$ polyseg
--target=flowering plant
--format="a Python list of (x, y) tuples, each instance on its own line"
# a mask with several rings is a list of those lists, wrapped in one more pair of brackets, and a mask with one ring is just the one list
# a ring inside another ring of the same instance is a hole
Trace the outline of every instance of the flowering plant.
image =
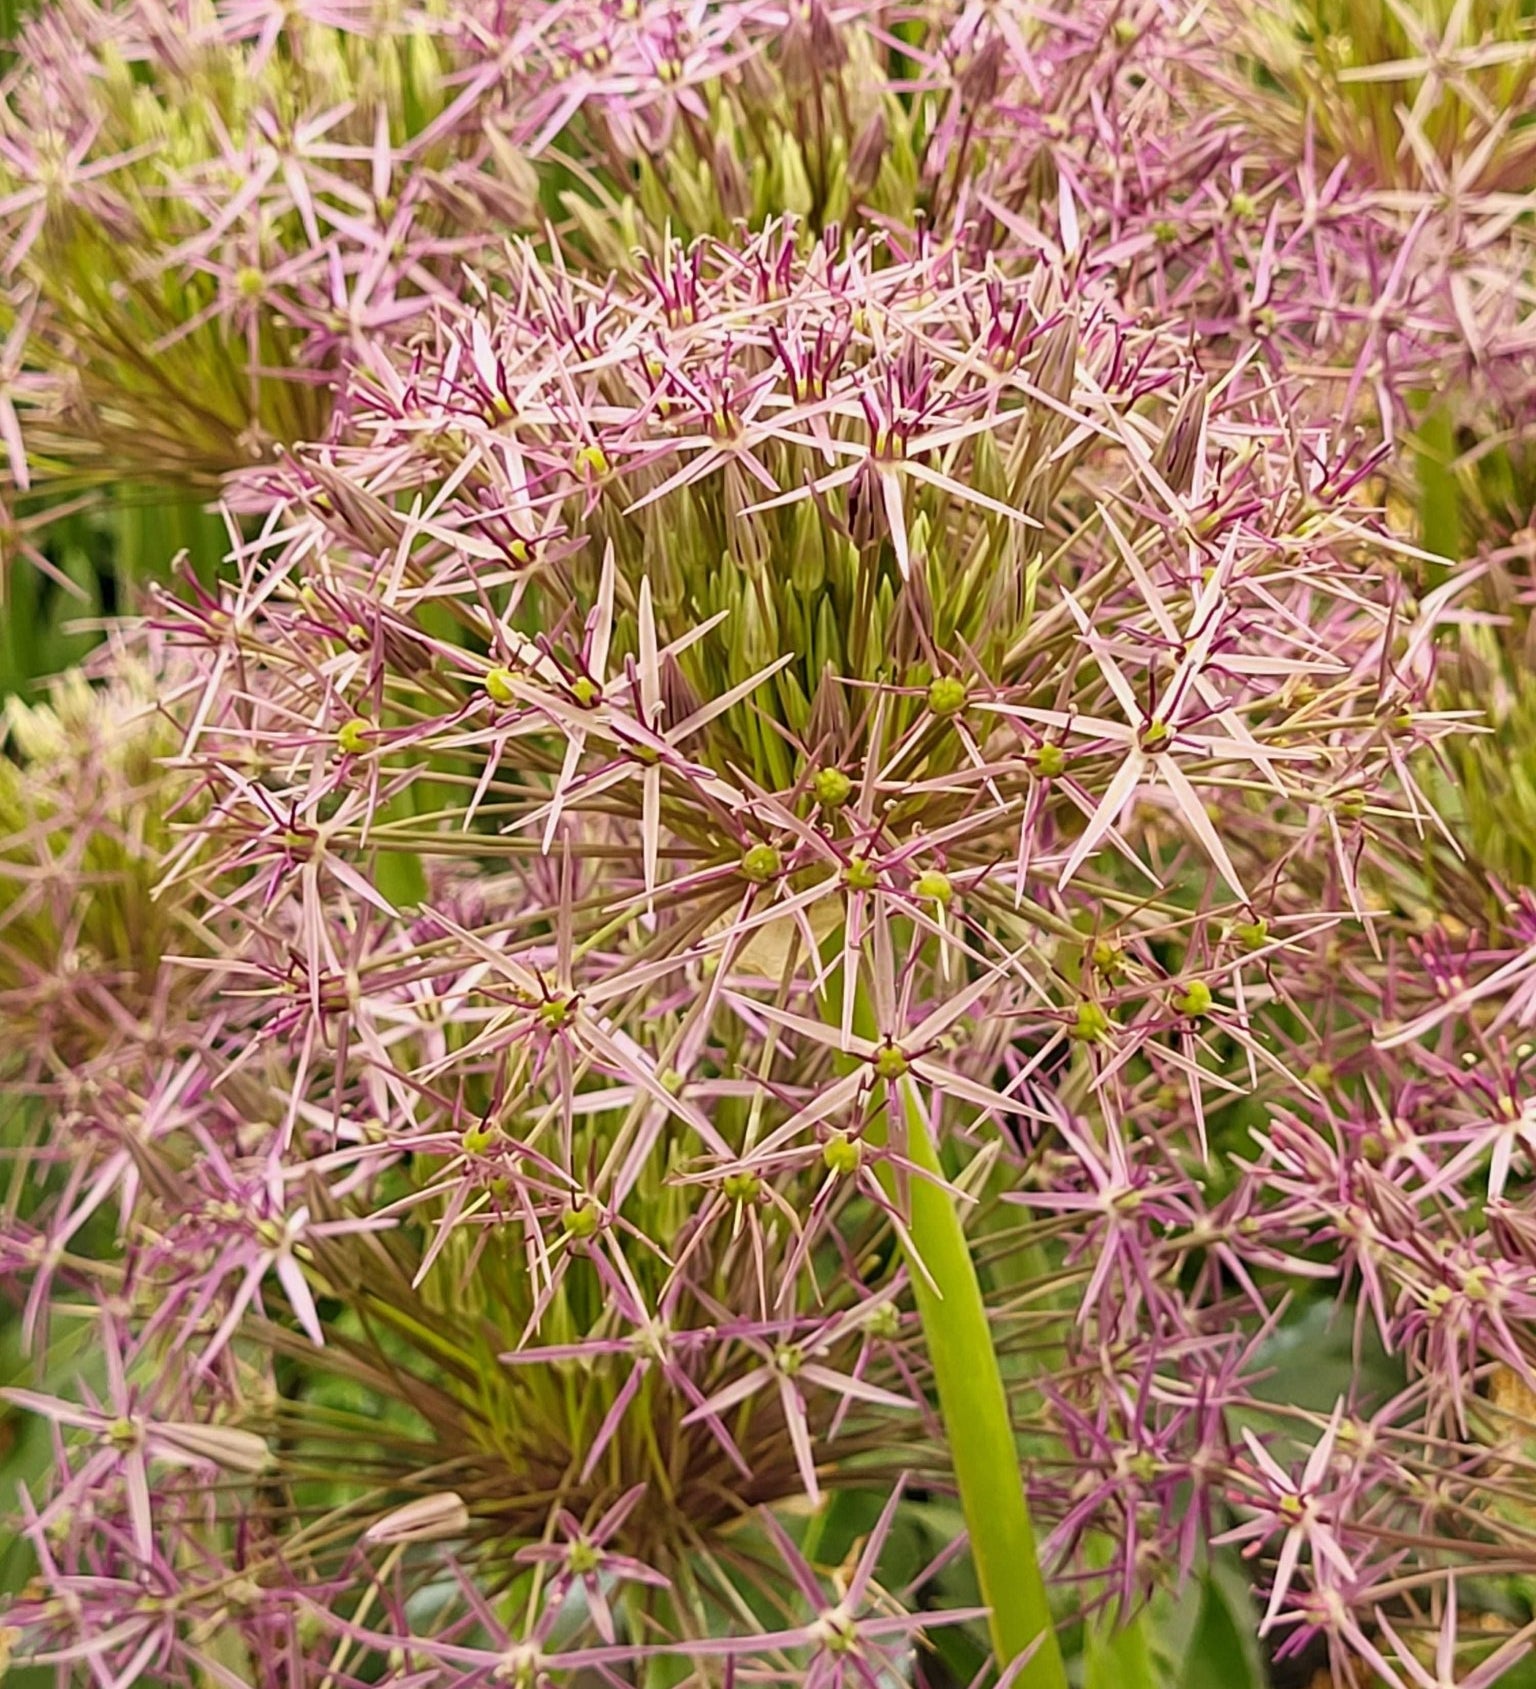
[[(199, 250), (255, 216), (294, 249), (240, 378), (306, 412), (260, 431), (285, 449), (237, 478), (223, 576), (182, 575), (110, 661), (157, 778), (71, 768), (91, 710), (65, 712), (42, 784), (5, 791), (0, 913), (34, 979), (74, 965), (71, 922), (104, 930), (65, 1015), (17, 1020), (33, 1099), (0, 1259), (39, 1345), (88, 1331), (77, 1383), (31, 1381), (6, 1399), (54, 1427), (53, 1477), (21, 1504), (37, 1578), (10, 1610), (8, 1647), (98, 1683), (441, 1683), (978, 1676), (1044, 1689), (1156, 1679), (1140, 1605), (1235, 1550), (1263, 1561), (1262, 1638), (1391, 1684), (1491, 1683), (1527, 1651), (1528, 1523), (1528, 1050), (1506, 1034), (1529, 1005), (1531, 911), (1515, 896), (1484, 940), (1425, 911), (1469, 896), (1433, 792), (1459, 710), (1441, 709), (1439, 641), (1464, 590), (1370, 507), (1383, 461), (1353, 392), (1394, 388), (1358, 268), (1346, 277), (1342, 424), (1298, 382), (1307, 219), (1268, 218), (1254, 257), (1235, 175), (1199, 189), (1216, 259), (1158, 232), (1154, 211), (1190, 174), (1167, 142), (1112, 160), (1188, 100), (1165, 18), (1090, 14), (1033, 33), (1024, 9), (651, 4), (412, 17), (374, 56), (332, 15), (198, 14), (215, 87), (343, 71), (351, 86), (430, 49), (460, 80), (418, 127), (435, 76), (379, 94), (369, 131), (326, 150), (361, 102), (348, 92), (305, 156), (201, 200)], [(80, 300), (65, 346), (101, 379), (101, 405), (56, 413), (58, 452), (137, 476), (147, 416), (173, 474), (212, 480), (234, 466), (257, 404), (212, 449), (159, 394), (129, 418), (141, 329)], [(1353, 1316), (1354, 1372), (1336, 1403), (1273, 1399), (1264, 1378), (1333, 1291)], [(163, 302), (193, 370), (243, 309), (228, 293)], [(407, 263), (380, 231), (397, 170), (427, 232)], [(1221, 109), (1200, 114), (1200, 155), (1231, 167), (1251, 138)], [(138, 167), (88, 124), (89, 193)], [(1391, 225), (1339, 216), (1332, 251), (1374, 252)], [(505, 212), (494, 246), (433, 173)], [(1504, 1598), (1506, 1633), (1467, 1645), (1463, 1615)], [(376, 321), (336, 316), (365, 276), (391, 300)], [(1052, 121), (1008, 139), (1033, 85)], [(103, 40), (144, 26), (144, 7), (99, 16)], [(537, 238), (502, 240), (534, 203), (551, 219)], [(15, 713), (23, 752), (41, 767), (39, 717)], [(163, 111), (129, 74), (123, 109)], [(178, 62), (158, 36), (145, 81)]]

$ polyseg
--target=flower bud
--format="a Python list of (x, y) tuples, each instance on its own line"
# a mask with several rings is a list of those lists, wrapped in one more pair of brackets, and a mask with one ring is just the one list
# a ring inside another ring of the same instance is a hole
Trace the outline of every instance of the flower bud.
[(877, 109), (856, 138), (849, 154), (847, 165), (847, 177), (850, 190), (857, 197), (871, 192), (878, 180), (889, 140), (884, 112)]
[(971, 57), (960, 77), (959, 84), (962, 105), (970, 112), (976, 112), (992, 104), (1000, 91), (1005, 65), (1006, 49), (1001, 36), (994, 32)]
[(809, 34), (811, 51), (817, 73), (823, 79), (831, 78), (847, 62), (848, 54), (843, 38), (835, 26), (823, 0), (810, 0), (809, 13)]
[(463, 1536), (470, 1528), (470, 1518), (466, 1504), (456, 1492), (448, 1491), (425, 1496), (404, 1505), (374, 1521), (363, 1534), (363, 1541), (369, 1544), (390, 1545), (428, 1542)]
[(151, 1425), (150, 1432), (157, 1454), (178, 1461), (207, 1462), (231, 1472), (255, 1475), (267, 1470), (273, 1460), (267, 1442), (257, 1434), (226, 1426), (196, 1423), (167, 1421)]
[(1042, 335), (1030, 358), (1030, 375), (1041, 390), (1062, 403), (1069, 402), (1074, 390), (1081, 332), (1075, 310), (1069, 308), (1062, 311), (1055, 322)]
[(1202, 377), (1191, 383), (1181, 398), (1167, 432), (1160, 444), (1155, 459), (1157, 466), (1173, 490), (1181, 494), (1190, 490), (1203, 441), (1207, 412), (1207, 384)]
[(728, 223), (746, 220), (751, 214), (751, 201), (749, 187), (738, 160), (737, 150), (724, 135), (717, 137), (712, 163), (712, 175), (721, 211)]

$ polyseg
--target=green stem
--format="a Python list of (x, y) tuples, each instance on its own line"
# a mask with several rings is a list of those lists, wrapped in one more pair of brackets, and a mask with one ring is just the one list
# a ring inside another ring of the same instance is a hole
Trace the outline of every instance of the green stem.
[(1428, 564), (1426, 572), (1429, 586), (1437, 586), (1450, 576), (1451, 565), (1461, 562), (1463, 547), (1460, 492), (1453, 466), (1456, 458), (1455, 428), (1450, 408), (1444, 399), (1428, 399), (1418, 422), (1416, 460), (1419, 500), (1420, 542), (1424, 548), (1447, 561)]
[[(917, 1260), (910, 1262), (914, 1294), (923, 1329), (982, 1596), (989, 1609), (992, 1643), (1000, 1666), (1006, 1666), (1038, 1642), (1033, 1655), (1014, 1680), (1017, 1689), (1066, 1689), (1067, 1680), (1042, 1578), (1008, 1403), (975, 1266), (915, 1089), (907, 1079), (898, 1082), (907, 1118), (906, 1158), (930, 1176), (909, 1181), (907, 1223)], [(855, 987), (854, 1028), (861, 1037), (878, 1040), (882, 1035), (863, 985)], [(865, 1131), (870, 1143), (883, 1146), (887, 1133), (886, 1103)], [(894, 1197), (895, 1181), (890, 1168), (881, 1168), (881, 1185)]]

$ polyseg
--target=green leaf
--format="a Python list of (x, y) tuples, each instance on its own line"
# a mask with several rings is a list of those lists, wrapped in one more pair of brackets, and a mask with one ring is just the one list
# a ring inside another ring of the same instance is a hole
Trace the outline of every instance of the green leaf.
[[(1147, 1614), (1140, 1612), (1125, 1626), (1108, 1619), (1098, 1621), (1086, 1635), (1084, 1655), (1084, 1689), (1161, 1689), (1161, 1680), (1154, 1663), (1148, 1632)], [(1235, 1679), (1226, 1689), (1241, 1689), (1241, 1681)]]
[(1214, 1579), (1207, 1579), (1198, 1618), (1179, 1681), (1183, 1689), (1260, 1689), (1261, 1681), (1252, 1652), (1223, 1592)]

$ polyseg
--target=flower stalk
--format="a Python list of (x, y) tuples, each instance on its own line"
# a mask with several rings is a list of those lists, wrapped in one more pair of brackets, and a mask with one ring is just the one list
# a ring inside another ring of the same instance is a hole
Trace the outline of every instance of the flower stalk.
[[(1013, 1680), (1019, 1689), (1065, 1689), (1067, 1679), (1051, 1616), (1006, 1395), (977, 1270), (912, 1080), (906, 1076), (887, 1087), (887, 1103), (874, 1106), (865, 1135), (873, 1147), (883, 1148), (889, 1135), (889, 1094), (898, 1092), (907, 1122), (905, 1155), (925, 1176), (909, 1182), (907, 1224), (911, 1247), (911, 1282), (931, 1365), (982, 1598), (989, 1610), (989, 1629), (1000, 1668), (1026, 1657)], [(880, 1033), (870, 996), (861, 983), (855, 986), (853, 1026), (860, 1037), (877, 1039)], [(897, 1200), (895, 1169), (884, 1162), (878, 1174), (888, 1197)]]

